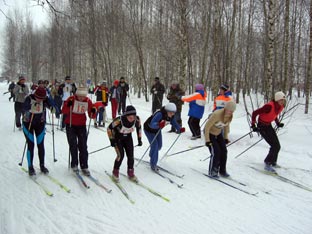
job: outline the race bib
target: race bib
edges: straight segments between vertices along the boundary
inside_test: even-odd
[[[43,102],[39,102],[38,104],[35,100],[31,100],[31,107],[30,112],[34,114],[39,114],[43,112]]]
[[[73,107],[72,112],[78,114],[83,114],[88,111],[88,104],[87,102],[83,102],[75,100],[74,103]]]

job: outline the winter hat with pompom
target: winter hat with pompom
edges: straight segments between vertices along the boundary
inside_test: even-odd
[[[125,116],[136,115],[136,109],[131,105],[130,105],[126,107],[126,111],[122,114]]]
[[[286,98],[285,94],[281,91],[275,93],[275,97],[274,100],[277,101],[282,100],[286,100]]]
[[[196,84],[195,86],[195,90],[204,90],[204,85],[202,84]]]
[[[173,103],[169,103],[165,105],[165,110],[168,112],[176,112],[177,110],[176,105]]]
[[[230,111],[234,112],[236,109],[236,103],[233,101],[230,101],[226,102],[224,109]]]

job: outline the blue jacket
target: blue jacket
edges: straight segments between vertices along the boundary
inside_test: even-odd
[[[181,99],[185,102],[189,102],[189,109],[188,116],[200,119],[202,118],[204,113],[206,101],[206,92],[203,90],[196,90],[196,92],[192,94],[187,96],[183,96]]]

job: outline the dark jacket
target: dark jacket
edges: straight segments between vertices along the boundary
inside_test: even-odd
[[[179,85],[178,84],[174,90],[171,86],[170,89],[170,90],[167,96],[167,100],[168,98],[169,102],[171,102],[175,104],[177,108],[177,112],[181,112],[182,110],[182,106],[184,103],[181,99],[181,97],[185,95],[185,92],[181,89]]]

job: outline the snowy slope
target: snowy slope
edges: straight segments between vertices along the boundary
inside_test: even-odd
[[[68,170],[68,146],[66,136],[63,132],[55,129],[55,145],[57,162],[53,162],[51,125],[46,127],[48,131],[45,138],[46,165],[51,175],[71,189],[71,193],[67,193],[47,178],[38,172],[38,180],[44,184],[54,193],[53,197],[47,196],[20,168],[18,164],[21,160],[25,139],[21,131],[13,131],[14,113],[13,103],[8,101],[9,94],[2,95],[7,89],[8,85],[3,82],[0,86],[0,100],[2,111],[0,118],[1,146],[0,161],[0,234],[26,233],[39,234],[72,234],[129,233],[134,234],[147,233],[168,234],[173,233],[186,234],[193,233],[236,234],[240,233],[295,234],[310,234],[312,230],[312,193],[253,170],[248,166],[253,166],[262,169],[262,162],[269,148],[267,144],[262,141],[237,159],[233,158],[260,138],[254,133],[252,138],[246,137],[229,147],[228,170],[232,177],[248,185],[238,187],[253,192],[257,192],[257,196],[251,196],[212,180],[193,170],[207,172],[209,160],[200,161],[210,155],[208,149],[204,147],[163,159],[160,165],[186,177],[182,179],[170,177],[185,186],[181,189],[150,171],[148,167],[142,163],[135,169],[136,174],[142,182],[169,198],[170,202],[165,201],[121,177],[121,182],[136,204],[131,204],[111,181],[104,171],[111,172],[115,156],[114,149],[109,148],[89,156],[89,167],[93,175],[113,191],[110,194],[86,179],[91,188],[87,190],[80,185],[76,179]],[[285,120],[286,126],[279,133],[282,147],[278,163],[286,168],[278,170],[280,174],[312,188],[312,154],[311,150],[312,116],[303,114],[303,107],[300,106],[293,116]],[[249,131],[243,106],[239,104],[231,127],[230,140],[234,141]],[[183,107],[183,122],[187,130],[178,140],[168,154],[187,149],[191,146],[203,145],[205,140],[190,141],[191,134],[187,126],[187,118],[188,104]],[[88,143],[89,152],[108,146],[109,142],[105,132],[96,129],[91,126]],[[131,100],[143,122],[150,115],[151,104],[132,96]],[[176,138],[176,134],[168,133],[169,126],[163,130],[164,144],[159,156],[162,157]],[[135,147],[135,157],[140,158],[148,147],[148,140],[143,135],[143,147]],[[205,112],[205,119],[211,111],[211,102]],[[126,161],[124,161],[121,170],[126,174]],[[34,163],[38,168],[38,158],[36,150]],[[110,117],[110,105],[107,111]],[[148,161],[148,154],[143,158]],[[28,167],[25,160],[23,166]]]

